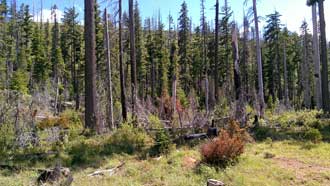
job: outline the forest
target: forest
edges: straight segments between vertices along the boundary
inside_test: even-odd
[[[14,0],[0,0],[0,185],[99,185],[120,185],[184,186],[189,185],[228,186],[266,186],[290,185],[323,186],[330,185],[330,128],[329,61],[330,43],[326,36],[326,0],[295,1],[309,8],[305,14],[313,17],[310,25],[308,20],[295,20],[300,23],[299,32],[289,29],[280,11],[275,9],[263,18],[259,14],[261,0],[246,0],[240,6],[244,17],[237,17],[232,8],[233,0],[218,0],[180,1],[181,7],[174,7],[168,15],[156,14],[144,16],[139,3],[148,0],[85,0],[61,10],[56,4],[44,7],[45,0],[28,1],[24,3]],[[199,4],[199,12],[191,12],[190,5]],[[51,10],[50,19],[42,13],[45,7]],[[193,20],[191,15],[199,15],[199,20]],[[207,2],[212,2],[212,7],[206,6]],[[84,7],[83,12],[79,11],[79,7]]]

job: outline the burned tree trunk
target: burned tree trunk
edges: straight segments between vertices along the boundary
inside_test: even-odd
[[[120,72],[120,83],[121,91],[120,89],[121,94],[121,98],[122,114],[123,120],[126,121],[127,119],[127,113],[126,98],[125,78],[123,62],[123,58],[122,33],[122,0],[119,0],[119,38],[119,54]]]
[[[237,29],[235,24],[233,24],[232,29],[232,51],[234,66],[234,83],[235,91],[236,105],[235,118],[240,122],[242,126],[244,126],[246,122],[245,115],[245,102],[243,94],[242,95],[241,76],[239,64],[239,57],[238,38]]]

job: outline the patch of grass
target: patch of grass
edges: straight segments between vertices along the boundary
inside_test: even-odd
[[[308,178],[304,182],[296,177],[296,170],[289,168],[283,168],[276,162],[275,158],[285,158],[298,160],[309,165],[320,165],[330,167],[330,144],[322,142],[309,150],[302,148],[303,142],[289,140],[281,142],[276,141],[271,143],[262,143],[248,144],[238,163],[225,169],[217,169],[204,164],[197,164],[201,159],[199,152],[199,147],[192,148],[188,147],[183,147],[170,153],[158,160],[154,158],[149,158],[142,161],[137,155],[117,154],[113,154],[110,156],[104,156],[98,167],[87,167],[83,169],[73,169],[74,180],[73,185],[89,186],[94,185],[100,186],[113,185],[129,186],[134,185],[175,186],[186,186],[188,182],[192,186],[198,186],[206,184],[207,179],[212,178],[220,180],[230,186],[246,186],[265,185],[269,186],[288,185],[327,185],[329,182],[330,174],[326,172],[321,172],[317,174],[307,172]],[[37,176],[37,172],[31,171],[24,171],[17,173],[11,173],[0,170],[0,185],[29,185]],[[122,160],[127,164],[113,176],[94,177],[92,178],[85,176],[99,169],[104,169],[117,166]],[[187,166],[184,161],[189,158],[197,161],[193,167]],[[273,159],[264,159],[264,153],[268,152],[277,156]],[[89,145],[94,144],[94,142],[89,141]]]

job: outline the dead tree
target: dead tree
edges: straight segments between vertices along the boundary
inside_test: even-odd
[[[242,126],[245,125],[246,120],[245,117],[245,103],[243,93],[242,95],[241,76],[239,64],[239,55],[238,38],[237,29],[235,24],[233,24],[232,29],[232,51],[234,66],[234,83],[235,91],[236,105],[235,118],[240,122]]]
[[[129,22],[130,40],[130,47],[131,73],[131,82],[132,100],[132,109],[133,117],[136,118],[136,112],[137,94],[137,87],[136,68],[136,57],[135,38],[135,32],[134,19],[133,0],[129,0]]]
[[[123,52],[122,33],[122,0],[119,0],[119,38],[119,53],[120,71],[120,83],[121,91],[120,89],[121,94],[121,98],[122,114],[123,120],[126,121],[127,119],[127,114],[126,97],[125,78],[125,76],[123,64]]]
[[[113,105],[112,86],[111,68],[110,53],[110,42],[109,35],[107,14],[107,10],[105,7],[104,12],[104,33],[105,31],[104,37],[105,37],[104,41],[105,49],[106,63],[106,67],[107,75],[106,73],[107,79],[107,87],[106,85],[107,93],[108,104],[107,109],[107,118],[110,130],[111,129],[115,127],[113,121]]]

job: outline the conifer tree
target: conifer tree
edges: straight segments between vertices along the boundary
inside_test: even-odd
[[[190,61],[189,56],[190,56],[189,52],[190,38],[190,21],[188,15],[188,10],[186,2],[184,1],[181,5],[180,15],[178,19],[178,52],[180,68],[180,80],[182,87],[186,94],[188,94],[190,90],[191,81],[190,68],[189,70],[190,65]]]

